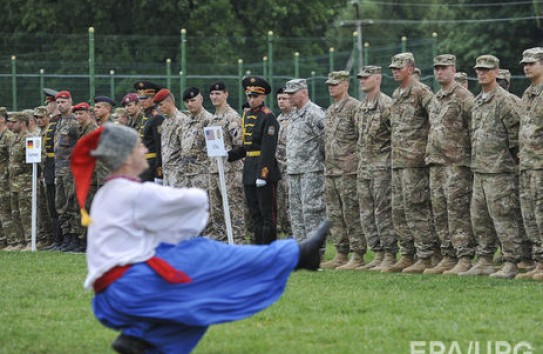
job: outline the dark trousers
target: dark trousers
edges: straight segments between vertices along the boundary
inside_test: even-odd
[[[148,181],[153,182],[156,176],[156,158],[150,158],[152,159],[147,159],[148,165],[149,163],[149,168],[145,171],[139,176],[143,182],[144,182]]]
[[[244,185],[244,190],[247,204],[253,225],[254,231],[254,244],[269,244],[277,239],[276,220],[276,200],[277,182],[269,182],[266,186],[258,188],[254,185]]]
[[[45,189],[46,193],[46,197],[47,213],[51,220],[53,231],[53,241],[58,242],[61,235],[59,220],[59,217],[55,205],[55,184],[46,184]]]

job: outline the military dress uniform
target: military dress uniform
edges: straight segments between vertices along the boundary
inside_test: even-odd
[[[228,152],[228,161],[235,161],[245,157],[242,182],[243,181],[247,206],[250,212],[254,231],[254,243],[259,244],[268,244],[277,239],[276,220],[276,193],[277,183],[281,178],[277,161],[275,157],[279,129],[279,125],[273,113],[269,108],[263,104],[258,107],[246,111],[242,119],[242,125],[243,133],[242,137],[243,145]],[[272,87],[263,79],[258,77],[250,76],[245,78],[242,82],[246,94],[268,95]],[[256,183],[257,179],[267,182],[264,186],[257,187]]]

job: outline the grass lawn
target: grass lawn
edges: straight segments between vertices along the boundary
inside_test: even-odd
[[[543,353],[543,283],[526,280],[496,280],[485,277],[430,276],[375,273],[371,272],[326,270],[318,272],[297,272],[291,278],[284,296],[272,307],[251,318],[242,321],[211,327],[197,348],[194,354],[237,354],[276,353],[282,354],[357,353],[410,353],[410,341],[428,341],[416,348],[430,354],[429,341],[438,341],[444,345],[448,354],[455,342],[461,350],[450,353],[467,353],[469,344],[480,346],[480,351],[472,354],[496,354],[495,342],[507,342],[512,346],[524,341],[530,344],[533,353]],[[42,252],[36,253],[0,252],[0,353],[78,353],[111,353],[110,344],[117,334],[103,327],[95,320],[90,307],[92,295],[82,289],[86,268],[84,255],[76,255]],[[492,352],[486,351],[490,341]],[[516,354],[529,353],[520,350]]]

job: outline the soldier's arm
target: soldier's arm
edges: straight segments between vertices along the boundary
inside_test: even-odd
[[[156,170],[155,172],[157,177],[162,178],[163,173],[162,166],[162,156],[161,127],[164,120],[164,116],[156,114],[153,118],[154,122],[153,123],[153,133],[155,141],[156,151]]]
[[[279,127],[279,124],[273,114],[269,113],[265,119],[262,131],[261,146],[261,153],[257,173],[257,178],[267,180],[271,171],[274,166],[275,156],[277,147]]]
[[[517,160],[518,150],[518,139],[520,120],[520,114],[518,106],[510,96],[502,103],[501,119],[507,131],[509,145],[509,149],[513,157]]]

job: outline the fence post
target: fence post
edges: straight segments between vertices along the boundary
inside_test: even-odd
[[[407,51],[407,38],[406,36],[402,36],[401,39],[401,52],[403,53]]]
[[[111,97],[114,101],[115,99],[115,79],[114,81],[115,72],[114,70],[110,70],[110,99]]]
[[[269,67],[268,72],[268,80],[273,91],[273,85],[274,87],[273,80],[273,31],[268,31],[268,63]],[[267,96],[268,100],[268,106],[272,111],[273,109],[275,100],[270,97],[274,95],[269,95]]]
[[[181,93],[183,93],[185,89],[186,83],[186,72],[187,74],[186,67],[186,41],[187,43],[186,36],[186,29],[182,28],[180,32],[181,32],[181,54],[180,52],[181,60],[181,71],[183,74],[181,78],[181,85],[180,89]]]
[[[44,78],[44,68],[40,69],[40,105],[42,105],[45,100],[45,95],[43,91],[44,85],[45,87]]]
[[[241,108],[243,104],[243,100],[245,96],[244,93],[242,85],[243,75],[243,59],[239,58],[241,59],[238,59],[238,111],[242,112],[241,111]]]
[[[263,72],[262,77],[269,82],[268,73],[268,58],[269,57],[265,56],[262,58]],[[270,107],[269,102],[269,95],[267,95],[265,99],[265,102],[266,106]]]
[[[11,59],[12,77],[12,107],[13,111],[17,111],[17,85],[16,60],[16,56],[12,55]]]
[[[433,32],[432,35],[432,61],[437,55],[437,38],[438,34],[435,32]],[[435,76],[434,74],[433,80],[433,84],[434,92],[436,92],[439,90],[439,86],[437,80],[436,81]]]
[[[183,87],[183,71],[179,71],[179,94],[178,101],[181,102],[182,102],[183,92],[184,92]]]
[[[335,49],[334,47],[330,47],[329,50],[329,72],[335,71],[334,70],[334,57]]]
[[[299,52],[295,52],[294,55],[294,76],[295,78],[299,78],[300,77],[299,68]]]
[[[315,99],[315,77],[316,73],[315,71],[311,71],[311,99],[314,103]]]
[[[360,62],[358,57],[359,53],[358,49],[357,51],[359,37],[358,32],[353,32],[353,74],[356,78],[356,76],[360,70],[359,64]],[[359,85],[355,85],[354,94],[357,99],[360,99],[360,87]]]
[[[166,79],[167,85],[166,85],[169,91],[171,88],[171,75],[172,77],[171,70],[171,60],[172,59],[168,58],[166,60]]]
[[[95,95],[95,46],[94,31],[94,27],[89,27],[88,31],[89,35],[89,95],[91,100]]]
[[[364,65],[367,66],[369,65],[369,54],[370,44],[369,42],[365,42],[364,45]]]

